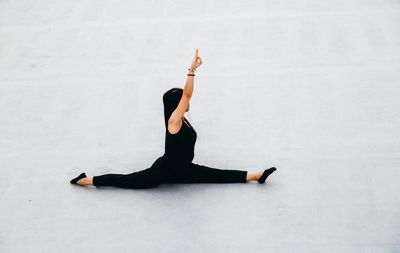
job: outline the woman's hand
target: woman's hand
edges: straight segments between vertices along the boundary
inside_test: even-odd
[[[192,63],[190,69],[194,71],[198,67],[202,64],[202,60],[201,59],[199,55],[198,57],[198,48],[196,48],[196,50],[194,58]]]

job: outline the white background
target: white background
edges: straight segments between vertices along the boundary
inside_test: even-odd
[[[80,1],[22,1],[1,0],[0,8],[0,252],[311,252],[400,252],[400,101],[400,3],[396,1],[293,0],[283,1],[128,1],[106,0]],[[109,173],[129,173],[147,168],[164,152],[164,127],[162,93],[173,87],[183,87],[196,47],[204,62],[196,72],[194,91],[187,117],[198,133],[194,162],[213,167],[255,171],[274,166],[279,169],[265,183],[168,185],[146,190],[70,186],[69,180],[84,172],[91,176]]]

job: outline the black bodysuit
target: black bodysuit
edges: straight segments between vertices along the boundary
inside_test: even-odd
[[[165,136],[165,151],[164,155],[158,158],[149,168],[128,174],[107,174],[93,177],[93,185],[98,186],[110,186],[135,189],[155,187],[165,183],[246,183],[247,171],[226,169],[219,169],[193,163],[195,143],[197,138],[197,133],[185,118],[180,129],[176,134],[171,134],[167,128],[167,119],[165,118],[166,135]]]
[[[169,161],[174,162],[191,163],[194,157],[194,151],[195,143],[197,138],[197,134],[189,122],[184,118],[182,125],[180,129],[177,133],[171,134],[167,129],[165,137],[165,151],[164,155]]]

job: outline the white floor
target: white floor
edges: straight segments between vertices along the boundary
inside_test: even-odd
[[[134,1],[99,0],[85,1],[23,1],[1,0],[0,9],[0,252],[337,252],[400,252],[400,1],[297,0],[279,1]],[[214,167],[255,171],[272,166],[279,168],[265,183],[167,185],[145,190],[70,186],[69,180],[83,171],[92,176],[108,173],[129,173],[147,168],[164,152],[163,92],[173,87],[182,87],[196,47],[204,63],[196,72],[194,92],[187,117],[198,133],[194,162]]]

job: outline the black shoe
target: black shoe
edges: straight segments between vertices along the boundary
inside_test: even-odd
[[[77,184],[77,181],[83,178],[87,177],[85,173],[81,173],[78,177],[75,178],[70,181],[71,184]]]
[[[273,173],[276,169],[275,167],[271,167],[271,168],[265,170],[261,177],[257,180],[260,184],[263,183],[265,183],[265,181],[269,175]]]

